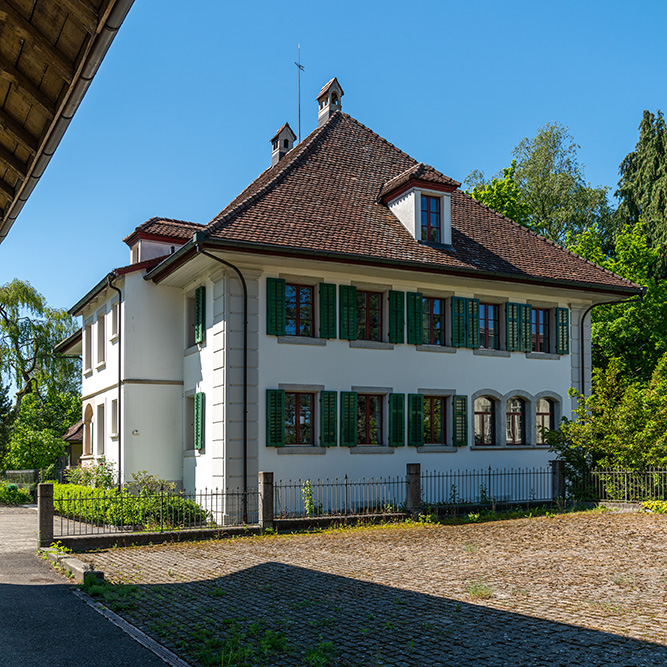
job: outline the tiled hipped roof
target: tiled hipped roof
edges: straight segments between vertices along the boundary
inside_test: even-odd
[[[192,237],[193,231],[202,230],[204,225],[197,223],[166,218],[154,217],[139,226],[129,235],[122,240],[126,243],[132,243],[139,232],[147,235],[169,237],[176,239],[181,239],[188,240]]]
[[[414,239],[401,223],[379,199],[380,194],[411,176],[457,187],[457,182],[416,161],[345,113],[337,112],[324,125],[313,132],[278,163],[265,171],[208,224],[205,232],[214,239],[244,242],[272,248],[332,253],[397,263],[405,266],[405,262],[441,270],[492,272],[513,276],[518,280],[573,281],[582,285],[632,289],[634,284],[573,254],[481,204],[458,189],[452,194],[452,247],[429,246]]]

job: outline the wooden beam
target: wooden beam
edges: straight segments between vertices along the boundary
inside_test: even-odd
[[[10,61],[0,54],[0,78],[10,82],[16,87],[19,93],[28,98],[33,103],[38,105],[47,116],[52,120],[55,115],[55,104],[27,78],[27,76],[19,71]]]
[[[83,0],[57,0],[70,14],[74,16],[75,20],[81,24],[88,34],[92,35],[96,34],[98,26],[98,14],[96,10],[91,7],[88,3]]]
[[[8,184],[4,180],[0,179],[0,190],[8,196],[10,201],[14,200],[15,194],[14,189]]]
[[[25,18],[5,0],[0,0],[0,20],[6,23],[5,30],[8,32],[13,31],[18,37],[23,39],[44,57],[46,65],[53,68],[69,85],[74,77],[74,66],[67,60],[66,56],[48,42],[45,36],[41,33]]]
[[[12,136],[16,140],[20,142],[24,148],[33,154],[35,154],[39,147],[39,139],[17,124],[14,120],[10,118],[4,110],[0,108],[0,128],[2,128]]]
[[[28,172],[28,165],[22,162],[10,151],[0,144],[0,163],[4,163],[6,167],[10,169],[19,177],[24,181]]]

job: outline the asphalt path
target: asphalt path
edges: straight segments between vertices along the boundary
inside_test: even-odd
[[[0,506],[0,666],[43,667],[52,666],[121,667],[128,666],[165,667],[165,662],[137,642],[73,594],[73,585],[36,556],[37,513],[35,508]]]

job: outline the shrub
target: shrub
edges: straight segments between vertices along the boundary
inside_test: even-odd
[[[17,484],[0,482],[0,504],[8,504],[15,505],[32,503],[33,499],[31,494],[28,490],[19,488]]]
[[[115,487],[117,482],[117,472],[113,463],[105,459],[105,457],[100,457],[97,464],[84,465],[70,469],[67,473],[67,481],[69,484],[93,487],[103,489],[111,489]]]
[[[124,488],[120,490],[95,488],[74,484],[54,484],[54,512],[70,518],[100,525],[126,526],[138,530],[169,529],[205,525],[211,521],[210,513],[195,502],[177,494],[152,494],[144,492],[136,495]]]
[[[643,510],[653,512],[659,514],[667,514],[667,501],[648,501],[642,503],[641,507]]]

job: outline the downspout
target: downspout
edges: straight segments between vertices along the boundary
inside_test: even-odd
[[[118,406],[117,411],[118,458],[118,490],[120,491],[122,487],[122,470],[121,466],[122,446],[122,414],[121,410],[122,400],[122,356],[121,352],[122,334],[122,293],[120,289],[112,284],[117,275],[113,272],[107,274],[107,281],[108,287],[118,293],[118,318],[117,322],[118,336],[118,373],[117,402]]]
[[[580,371],[581,393],[583,396],[585,393],[585,369],[584,354],[585,350],[584,331],[584,326],[586,315],[594,308],[601,305],[623,304],[642,301],[646,294],[647,288],[643,286],[642,287],[639,295],[626,300],[601,302],[593,304],[586,309],[583,314],[580,321]]]
[[[248,367],[248,294],[246,281],[239,268],[227,261],[208,252],[202,248],[205,236],[203,232],[195,232],[192,239],[198,254],[204,255],[234,270],[239,278],[242,286],[243,294],[243,394],[242,402],[243,406],[243,423],[242,430],[243,452],[243,482],[242,486],[243,492],[242,506],[243,522],[248,523],[248,500],[247,496],[248,488]]]

